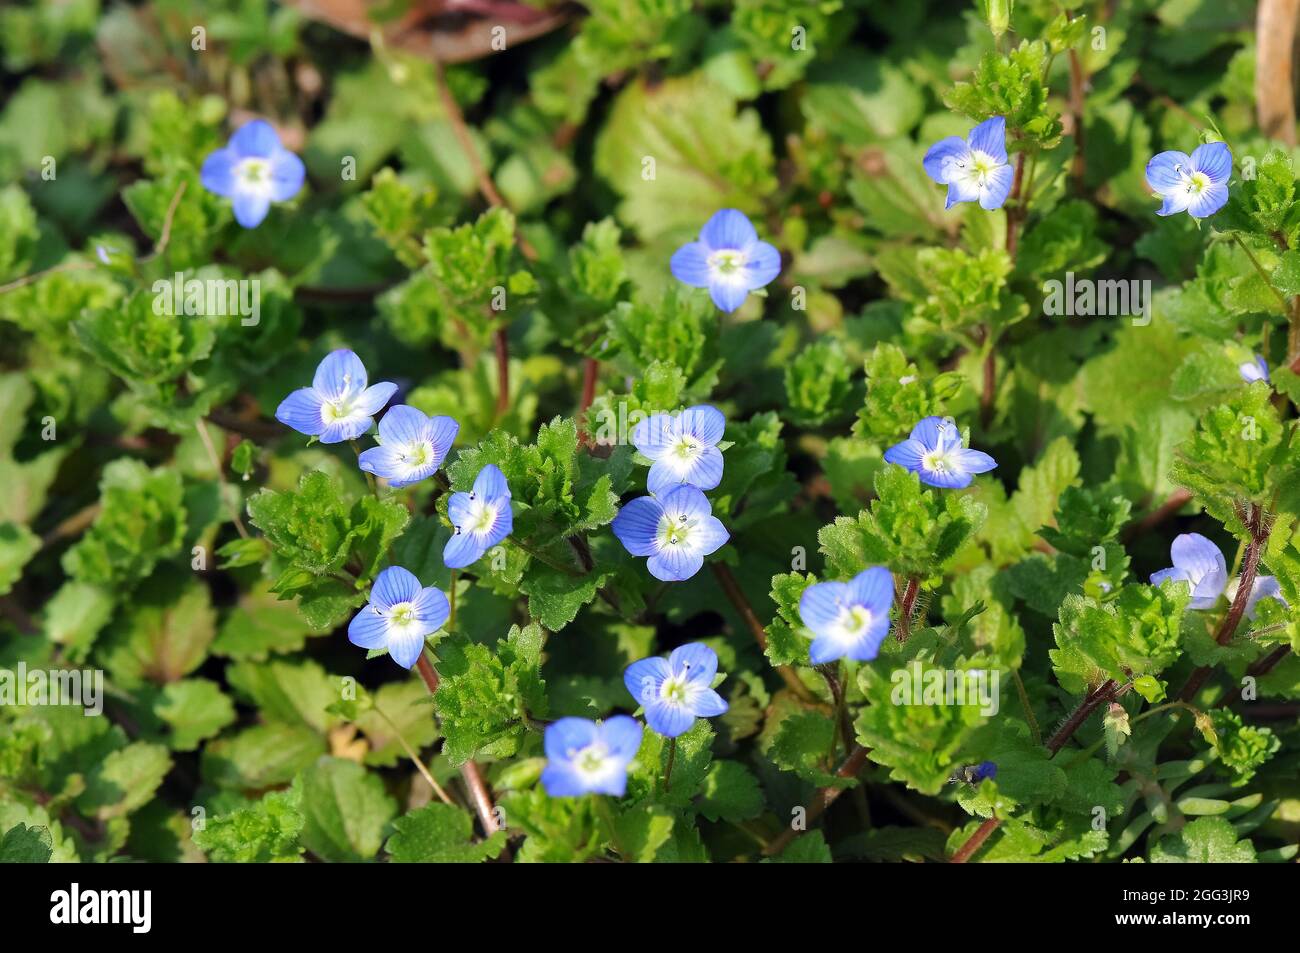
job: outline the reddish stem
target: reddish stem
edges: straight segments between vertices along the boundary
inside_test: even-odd
[[[977,851],[1000,824],[1000,819],[992,817],[985,820],[970,838],[950,859],[950,863],[965,863]]]

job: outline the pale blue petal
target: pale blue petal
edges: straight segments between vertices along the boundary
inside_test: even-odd
[[[1192,170],[1192,160],[1188,155],[1179,151],[1166,151],[1153,156],[1147,164],[1145,173],[1147,183],[1157,194],[1166,195],[1184,186],[1186,174]]]
[[[846,650],[842,642],[829,636],[819,636],[810,643],[809,654],[810,664],[819,665],[845,657]]]
[[[917,440],[913,439],[908,439],[891,447],[884,452],[883,457],[885,462],[898,465],[915,472],[921,467],[923,455],[929,452],[927,447]]]
[[[416,601],[424,589],[415,575],[403,567],[394,566],[384,569],[374,580],[370,596],[370,603],[382,611],[387,611],[397,604]]]
[[[444,564],[449,568],[457,569],[466,567],[477,561],[486,551],[488,546],[485,540],[476,534],[465,532],[453,533],[444,547],[443,558]]]
[[[1204,173],[1215,185],[1226,185],[1232,173],[1233,163],[1232,153],[1224,142],[1204,143],[1194,150],[1190,158],[1191,165],[1195,170]]]
[[[413,606],[416,616],[430,634],[436,632],[445,625],[450,615],[450,606],[446,595],[436,587],[425,587],[414,601]]]
[[[368,604],[350,621],[348,629],[348,638],[351,643],[365,649],[370,650],[386,647],[388,624],[386,619],[379,614],[373,605]]]
[[[703,556],[686,550],[683,546],[666,546],[647,560],[647,568],[651,575],[660,580],[668,582],[683,581],[692,577],[703,567]]]
[[[414,631],[399,633],[390,630],[388,645],[390,657],[400,666],[409,670],[415,665],[423,651],[425,643],[425,635]]]
[[[229,148],[242,158],[250,157],[269,158],[278,150],[282,148],[279,138],[274,128],[266,120],[256,119],[246,123],[233,134],[229,142]]]
[[[943,472],[931,470],[923,466],[917,472],[921,482],[927,485],[942,488],[956,489],[968,487],[973,481],[972,474],[959,470]]]
[[[704,444],[715,445],[721,440],[725,430],[725,416],[715,407],[708,405],[699,405],[688,408],[681,413],[680,418],[682,432],[691,435]]]
[[[1014,175],[1012,167],[1008,165],[1002,165],[990,171],[987,176],[985,185],[980,192],[979,205],[986,210],[995,210],[1001,208],[1010,193],[1013,183]]]
[[[325,400],[338,400],[351,395],[359,394],[366,389],[368,378],[366,370],[359,357],[350,349],[338,349],[327,355],[319,364],[313,379],[313,387]]]
[[[799,606],[799,615],[804,624],[815,633],[824,633],[840,616],[843,606],[848,603],[850,596],[849,586],[843,582],[829,581],[814,584],[806,588],[801,596]]]
[[[716,276],[710,281],[709,288],[710,295],[714,303],[719,309],[729,313],[734,312],[744,303],[749,291],[744,281],[743,272],[737,271],[733,277],[727,278]]]
[[[427,438],[429,427],[429,418],[415,407],[399,403],[389,408],[379,423],[379,435],[383,444],[398,447],[405,447],[423,442]]]
[[[508,496],[500,499],[500,510],[495,521],[484,536],[484,541],[487,548],[493,547],[509,536],[513,528],[513,516]]]
[[[269,176],[271,188],[270,197],[273,202],[284,202],[294,197],[301,189],[305,180],[305,167],[303,161],[292,152],[281,148],[273,156],[270,163]]]
[[[703,227],[700,233],[700,241],[710,249],[715,251],[720,249],[741,250],[757,241],[758,236],[755,227],[744,213],[734,209],[724,209],[715,213]]]
[[[1001,116],[994,116],[975,127],[969,135],[968,142],[972,151],[979,151],[991,157],[999,164],[1005,164],[1007,160],[1007,154],[1005,146],[1005,118]]]
[[[947,184],[953,167],[959,162],[970,162],[970,150],[966,141],[958,136],[951,136],[937,142],[928,149],[923,160],[924,171],[937,183]]]
[[[321,411],[323,402],[319,394],[312,388],[301,388],[292,393],[282,401],[275,413],[275,419],[301,433],[311,436],[319,435],[324,428]]]
[[[708,262],[710,249],[703,242],[691,242],[678,249],[670,258],[670,271],[676,279],[691,287],[707,287],[712,279]]]
[[[715,489],[721,481],[724,465],[722,453],[716,446],[707,446],[693,459],[686,471],[674,471],[664,459],[656,460],[647,476],[647,489],[652,493],[659,495],[677,485],[688,485],[703,490]]]
[[[428,418],[428,433],[434,448],[435,458],[435,469],[441,464],[454,445],[459,429],[459,423],[453,417],[439,415]]]
[[[1186,570],[1192,578],[1199,578],[1220,582],[1220,592],[1226,587],[1227,579],[1226,563],[1224,555],[1216,544],[1203,535],[1194,532],[1177,535],[1171,545],[1171,555],[1174,566]]]
[[[200,170],[200,181],[204,188],[218,196],[228,197],[234,194],[236,184],[234,171],[238,158],[228,147],[215,151],[206,157]]]
[[[710,515],[702,518],[698,524],[692,528],[690,541],[694,551],[702,556],[710,555],[726,544],[730,537],[728,532],[720,520]]]
[[[650,728],[664,737],[673,738],[685,733],[694,724],[695,714],[679,704],[668,702],[662,699],[656,699],[645,707],[645,719]]]
[[[1151,574],[1149,578],[1150,584],[1154,586],[1160,586],[1165,580],[1172,580],[1178,582],[1190,582],[1187,570],[1176,567],[1163,569]]]
[[[627,667],[624,673],[624,683],[628,691],[639,705],[648,705],[659,697],[663,681],[667,679],[671,673],[668,662],[661,657],[651,657],[636,661]]]
[[[1183,187],[1164,195],[1161,208],[1157,210],[1157,215],[1166,217],[1187,211],[1192,198],[1191,194]]]
[[[771,244],[759,241],[743,250],[747,260],[744,269],[748,290],[755,290],[765,286],[777,278],[781,270],[781,256],[779,250]]]
[[[372,416],[355,414],[347,418],[325,424],[318,438],[319,443],[332,444],[356,439],[365,434],[373,424]]]
[[[479,472],[473,485],[473,492],[480,500],[491,501],[500,498],[509,499],[511,494],[506,480],[501,470],[494,464],[487,464]]]
[[[729,708],[728,704],[714,689],[706,689],[698,694],[694,700],[694,712],[697,717],[714,717],[724,714]]]
[[[718,667],[718,659],[716,653],[705,644],[696,642],[684,644],[673,650],[668,659],[668,666],[675,675],[684,675],[694,681],[700,681],[710,687]]]
[[[953,452],[956,465],[967,473],[975,474],[987,472],[996,468],[997,463],[988,453],[972,449],[965,448]]]
[[[566,763],[562,764],[548,763],[540,775],[540,781],[549,797],[577,797],[588,793],[581,776]]]
[[[656,413],[636,424],[632,432],[631,439],[638,452],[652,460],[656,460],[669,449],[676,437],[675,416],[667,413]]]
[[[910,439],[920,442],[928,450],[934,450],[939,448],[944,430],[949,426],[944,418],[937,416],[929,416],[924,418],[914,426],[910,434]]]
[[[1192,195],[1187,204],[1187,212],[1194,218],[1205,218],[1214,214],[1227,203],[1229,195],[1227,186],[1223,184],[1211,184],[1199,193]]]
[[[387,382],[380,382],[365,389],[353,405],[355,411],[372,417],[386,405],[398,388],[395,383]]]
[[[1251,619],[1255,618],[1259,601],[1266,598],[1272,598],[1277,600],[1285,606],[1289,605],[1281,592],[1281,588],[1277,579],[1272,576],[1257,576],[1247,600],[1246,611],[1247,617]]]
[[[574,717],[564,717],[555,721],[545,729],[543,743],[546,756],[554,762],[567,762],[570,757],[569,751],[579,751],[589,746],[598,736],[598,727],[592,720]]]
[[[948,185],[948,190],[945,201],[945,209],[950,209],[956,204],[968,202],[977,202],[981,196],[981,191],[978,185],[971,177],[961,176],[953,179]]]
[[[656,539],[659,524],[664,512],[661,503],[652,497],[639,497],[622,506],[611,525],[612,531],[632,556],[650,556],[657,551]]]
[[[850,647],[846,654],[849,658],[859,661],[871,661],[876,658],[881,645],[888,634],[890,622],[887,615],[879,615],[872,618],[871,622],[860,638]]]
[[[622,763],[625,770],[627,764],[634,759],[641,745],[643,730],[640,724],[628,715],[616,715],[606,720],[599,726],[599,730],[613,759]]]
[[[266,218],[270,208],[270,198],[261,193],[251,192],[237,187],[231,196],[233,213],[236,220],[242,227],[249,229],[257,227]]]
[[[677,522],[683,518],[699,520],[711,514],[711,507],[706,496],[698,488],[688,485],[682,485],[671,490],[658,497],[664,512]]]
[[[407,473],[407,468],[403,462],[400,450],[390,445],[381,445],[364,450],[358,457],[359,469],[391,481],[400,478]]]
[[[471,509],[472,501],[468,492],[458,492],[452,494],[448,501],[447,516],[453,526],[458,527],[465,524],[471,515]]]
[[[869,609],[874,617],[887,616],[893,600],[893,577],[887,568],[876,566],[862,571],[848,583],[848,598],[852,603]]]

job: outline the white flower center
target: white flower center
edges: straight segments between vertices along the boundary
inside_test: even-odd
[[[721,249],[711,253],[707,260],[709,269],[715,274],[722,277],[733,277],[738,272],[745,267],[747,260],[746,256],[741,251],[734,249]]]
[[[608,749],[604,743],[597,741],[581,749],[570,748],[566,753],[577,772],[585,778],[590,779],[597,778],[607,770]]]
[[[236,167],[235,172],[236,177],[244,188],[250,191],[263,192],[269,192],[271,185],[270,163],[266,159],[257,157],[249,157],[240,161]]]
[[[324,402],[322,408],[322,416],[326,422],[335,422],[350,418],[354,413],[353,405],[354,399],[349,396]]]
[[[938,449],[922,455],[922,466],[927,470],[934,473],[945,474],[955,472],[957,468],[948,451]]]
[[[486,534],[496,522],[498,514],[498,506],[476,499],[471,493],[471,501],[467,516],[462,526],[457,527],[457,530],[474,534]]]
[[[661,545],[682,546],[687,546],[691,530],[694,525],[694,521],[684,515],[673,516],[666,514],[661,518],[659,532]]]
[[[396,604],[389,609],[388,620],[389,635],[398,637],[415,634],[424,634],[416,631],[420,624],[414,604],[408,601]]]
[[[664,680],[661,687],[660,696],[663,700],[677,706],[682,706],[688,703],[693,693],[687,680],[684,676],[674,676]]]
[[[972,150],[968,157],[954,160],[959,176],[981,189],[987,187],[989,176],[999,167],[999,163],[991,156],[979,150]]]
[[[873,617],[871,611],[860,605],[844,606],[836,623],[845,638],[850,639],[856,639],[870,626]]]
[[[399,452],[399,458],[402,464],[412,470],[418,469],[427,466],[434,456],[434,450],[431,442],[426,440],[410,444]]]

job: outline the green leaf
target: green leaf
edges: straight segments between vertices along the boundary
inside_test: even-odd
[[[354,862],[371,860],[378,854],[389,822],[396,814],[396,805],[386,793],[381,779],[353,761],[326,756],[315,763],[301,775],[303,825],[300,842],[311,852],[326,861]]]
[[[1151,848],[1149,860],[1154,863],[1256,863],[1256,850],[1249,840],[1239,840],[1231,824],[1226,819],[1219,817],[1201,817],[1190,822],[1178,833],[1165,836]]]
[[[235,720],[234,706],[216,683],[202,678],[186,679],[166,685],[154,705],[154,712],[170,729],[169,743],[174,750],[185,751],[195,750],[201,742],[216,735]]]
[[[288,790],[268,792],[260,801],[252,802],[229,813],[207,819],[204,827],[195,829],[193,842],[216,862],[258,863],[296,861],[303,850],[298,838],[306,823],[302,811],[303,791],[300,782],[295,782]]]
[[[30,827],[21,823],[7,830],[0,840],[0,863],[48,863],[52,855],[52,838],[48,828],[41,826]]]
[[[478,863],[498,856],[506,844],[506,832],[500,831],[477,843],[473,839],[473,820],[467,812],[455,806],[434,802],[410,812],[393,822],[394,833],[388,840],[385,847],[393,863]]]

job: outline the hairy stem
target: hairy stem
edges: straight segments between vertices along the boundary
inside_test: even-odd
[[[919,579],[914,577],[909,579],[900,603],[899,613],[896,630],[896,637],[900,643],[906,642],[910,635],[911,622],[916,600],[919,594]]]
[[[1002,820],[992,817],[985,820],[974,833],[950,859],[950,863],[965,863],[977,851],[1000,824]]]

